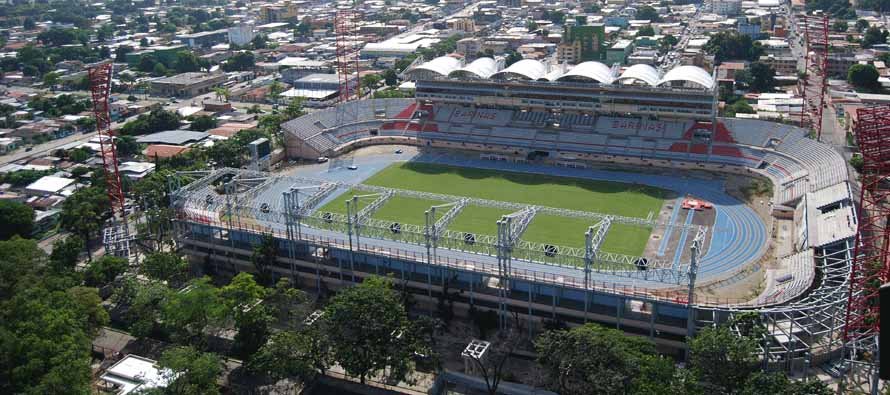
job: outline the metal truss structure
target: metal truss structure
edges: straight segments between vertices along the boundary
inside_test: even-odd
[[[339,98],[341,103],[360,98],[360,83],[359,50],[361,46],[356,44],[359,40],[357,24],[361,17],[359,12],[351,8],[337,10],[335,17],[336,55],[336,69],[339,80]]]
[[[858,231],[856,236],[845,321],[844,334],[846,350],[851,361],[873,372],[877,371],[877,337],[881,329],[880,322],[879,287],[890,281],[890,202],[890,189],[885,185],[890,173],[890,105],[881,105],[858,109],[854,131],[863,161],[860,173],[861,180]],[[874,377],[871,387],[876,391],[878,379]]]
[[[589,261],[586,249],[523,240],[521,236],[537,214],[588,219],[593,223],[624,224],[636,226],[677,226],[696,230],[701,240],[707,228],[694,225],[671,225],[657,224],[651,217],[647,219],[616,216],[595,213],[415,191],[395,189],[361,184],[332,183],[309,178],[295,177],[269,177],[267,173],[230,169],[199,173],[185,173],[172,178],[205,175],[205,177],[182,188],[173,189],[174,205],[211,218],[222,216],[227,222],[246,221],[269,225],[283,222],[299,238],[302,234],[302,225],[345,233],[359,245],[362,237],[391,240],[428,247],[428,259],[434,259],[439,248],[491,256],[503,253],[503,244],[496,235],[473,234],[446,229],[448,225],[468,204],[514,211],[509,215],[511,227],[509,240],[511,259],[572,268],[587,268],[593,272],[621,277],[680,285],[689,282],[688,265],[672,266],[672,262],[602,251],[598,251]],[[372,217],[393,195],[446,203],[432,206],[425,214],[427,218],[424,225],[400,223]],[[367,193],[355,196],[348,200],[347,214],[315,210],[317,204],[340,187]],[[266,190],[284,180],[293,185],[283,192],[280,200],[284,205],[259,203]],[[436,220],[436,209],[450,208],[442,217]],[[359,209],[359,201],[374,199]],[[225,196],[220,196],[221,185],[225,185]],[[307,195],[306,190],[314,191]]]
[[[827,15],[803,15],[803,26],[806,44],[805,69],[806,77],[799,80],[798,86],[803,102],[801,117],[801,127],[808,128],[814,132],[818,140],[821,140],[821,130],[824,101],[827,88],[827,79],[829,44],[829,19]]]
[[[93,113],[96,123],[96,128],[100,143],[100,157],[102,158],[107,192],[110,203],[112,218],[112,224],[104,230],[103,239],[105,243],[106,252],[116,256],[127,257],[131,256],[129,244],[131,239],[125,211],[125,198],[122,187],[114,138],[114,133],[111,127],[112,123],[110,115],[109,99],[112,83],[113,65],[110,61],[92,66],[88,70],[88,75],[93,106]]]

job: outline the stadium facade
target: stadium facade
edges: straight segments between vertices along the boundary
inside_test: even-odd
[[[716,289],[766,267],[762,252],[744,267],[696,282],[698,253],[676,271],[673,287],[646,287],[657,279],[604,272],[592,275],[596,235],[589,235],[583,265],[575,270],[523,265],[513,254],[507,227],[493,244],[497,250],[488,255],[467,254],[436,244],[439,235],[431,225],[415,231],[419,238],[394,240],[375,233],[360,211],[338,218],[321,217],[312,211],[344,184],[226,169],[175,178],[173,199],[183,243],[194,260],[226,271],[253,270],[251,251],[265,234],[273,234],[279,248],[278,266],[269,269],[282,276],[295,276],[306,286],[335,287],[375,274],[391,275],[418,298],[432,303],[443,297],[460,305],[513,313],[529,320],[530,331],[539,330],[544,320],[560,320],[570,323],[597,322],[653,339],[664,352],[683,353],[686,336],[705,326],[729,322],[740,312],[758,312],[767,328],[762,344],[764,366],[797,371],[834,361],[842,352],[842,330],[857,220],[844,159],[829,147],[807,137],[807,131],[787,124],[717,117],[714,76],[693,66],[681,66],[664,72],[639,64],[623,70],[591,61],[569,68],[524,60],[505,68],[495,60],[482,58],[469,64],[439,59],[415,66],[404,75],[418,75],[416,99],[355,100],[284,123],[288,156],[295,158],[334,157],[366,145],[409,144],[439,152],[475,152],[478,158],[519,165],[585,168],[612,163],[649,167],[700,170],[762,177],[774,184],[772,205],[774,217],[793,219],[794,252],[778,258],[786,274],[766,279],[770,292],[751,300],[723,300],[690,294],[686,288],[691,283],[698,289]]]

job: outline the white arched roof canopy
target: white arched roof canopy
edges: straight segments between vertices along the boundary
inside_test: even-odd
[[[486,57],[477,59],[466,66],[452,71],[449,75],[450,77],[463,78],[470,78],[487,79],[493,74],[497,72],[497,63],[494,59]]]
[[[594,61],[586,61],[588,62],[583,62],[573,67],[567,72],[558,78],[559,81],[570,80],[592,80],[604,84],[610,84],[614,82],[615,78],[612,71],[609,67],[602,63]]]
[[[628,67],[617,79],[619,82],[629,80],[634,80],[643,82],[648,85],[653,87],[657,85],[659,81],[659,73],[654,67],[644,64],[638,64]]]
[[[658,85],[674,81],[683,81],[695,83],[707,89],[712,89],[715,83],[710,74],[706,71],[696,66],[685,65],[683,66],[675,67],[669,71],[659,80]]]
[[[529,59],[524,59],[515,63],[503,70],[492,75],[491,78],[496,79],[514,79],[537,80],[545,77],[547,73],[545,65],[537,60]]]
[[[418,71],[426,71],[435,73],[441,76],[446,76],[453,71],[461,67],[461,62],[459,59],[449,56],[441,56],[420,65],[406,72],[406,74]]]

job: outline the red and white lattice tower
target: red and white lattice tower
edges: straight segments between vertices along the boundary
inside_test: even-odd
[[[849,344],[872,338],[880,332],[880,320],[878,294],[880,285],[890,282],[890,210],[890,189],[883,185],[890,176],[890,104],[857,109],[857,120],[854,125],[857,142],[863,158],[863,167],[861,173],[861,182],[859,218],[845,324],[844,337]]]
[[[806,45],[805,64],[806,77],[799,80],[799,89],[803,102],[802,110],[800,118],[802,127],[811,129],[821,141],[821,131],[824,100],[827,87],[827,77],[829,46],[828,32],[829,26],[829,19],[827,15],[803,15],[803,28]]]
[[[353,9],[341,9],[336,12],[335,21],[336,47],[336,69],[339,80],[339,96],[340,102],[346,102],[360,97],[359,88],[359,50],[361,46],[357,27],[360,16],[359,12]]]
[[[100,142],[100,155],[103,161],[108,195],[111,203],[112,214],[115,219],[125,223],[124,207],[125,203],[121,185],[121,179],[119,173],[115,143],[113,139],[114,133],[111,126],[109,99],[112,75],[112,63],[108,62],[92,66],[88,71],[96,127]]]

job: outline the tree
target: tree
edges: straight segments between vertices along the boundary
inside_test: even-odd
[[[124,157],[129,157],[139,153],[141,144],[138,142],[134,136],[124,135],[125,136],[120,136],[115,139],[115,144],[117,151],[118,155]]]
[[[763,54],[763,49],[760,43],[753,41],[750,36],[740,34],[736,31],[722,31],[712,35],[704,47],[707,52],[714,55],[717,63],[733,59],[755,61]]]
[[[123,258],[106,255],[93,261],[89,264],[84,272],[84,283],[89,286],[96,287],[101,287],[111,282],[119,275],[123,274],[127,268],[127,260]]]
[[[675,46],[679,41],[675,36],[669,34],[664,36],[658,40],[658,45],[661,52],[667,52]]]
[[[178,342],[188,344],[203,350],[206,345],[207,330],[211,325],[215,325],[223,321],[226,316],[226,309],[219,296],[219,290],[211,284],[208,276],[191,281],[184,291],[169,294],[161,303],[161,320],[170,331],[174,340]]]
[[[647,20],[651,22],[660,22],[662,21],[661,17],[657,11],[653,7],[649,6],[641,6],[637,11],[635,15],[635,19],[640,20]]]
[[[0,230],[0,240],[8,240],[16,235],[26,238],[30,237],[34,227],[34,211],[31,207],[24,204],[6,199],[0,200]]]
[[[43,79],[43,86],[48,88],[52,91],[54,91],[56,87],[60,82],[60,77],[58,73],[55,72],[45,73]]]
[[[870,25],[868,21],[863,19],[860,19],[856,21],[855,26],[856,31],[861,33],[862,32],[869,28]]]
[[[838,20],[834,22],[831,29],[837,32],[845,32],[849,29],[849,25],[847,21],[843,20]]]
[[[580,26],[582,25],[586,25],[587,23],[587,16],[585,15],[576,15],[575,18],[576,24]]]
[[[68,158],[72,161],[77,163],[81,163],[86,162],[89,158],[93,156],[92,151],[86,148],[80,147],[82,148],[77,148],[73,149],[68,152]]]
[[[886,44],[888,36],[888,31],[877,27],[869,27],[865,32],[861,44],[861,48],[869,48],[877,44]]]
[[[387,86],[394,86],[397,84],[398,80],[397,74],[395,70],[390,68],[390,69],[385,70],[383,73],[383,77],[384,81]]]
[[[33,18],[29,17],[26,17],[23,23],[23,29],[26,31],[34,30],[36,28],[36,24]]]
[[[258,127],[270,134],[277,134],[280,130],[280,125],[287,120],[285,120],[282,114],[270,114],[260,117],[258,123]]]
[[[151,72],[153,76],[159,77],[166,76],[168,72],[168,70],[166,66],[162,63],[158,62],[154,66]]]
[[[37,277],[33,270],[25,276],[31,284],[22,288],[9,299],[3,300],[0,310],[0,375],[0,392],[36,394],[89,393],[92,378],[90,366],[90,337],[95,325],[103,323],[99,312],[102,308],[95,304],[96,300],[78,290],[70,294],[61,289],[47,289],[49,279]]]
[[[642,27],[638,30],[637,35],[639,37],[648,36],[650,37],[655,35],[655,33],[654,29],[651,25],[647,25]]]
[[[251,260],[257,273],[257,280],[260,284],[267,285],[271,285],[272,277],[271,268],[277,263],[278,249],[277,242],[272,234],[265,234],[259,244],[254,246]]]
[[[508,67],[513,64],[523,59],[522,55],[515,51],[509,50],[505,59],[505,65]]]
[[[539,24],[535,21],[531,19],[530,19],[526,21],[526,26],[529,32],[533,32],[539,29]]]
[[[254,372],[265,374],[275,379],[279,379],[296,376],[306,381],[312,381],[319,375],[324,375],[325,371],[334,363],[327,338],[316,327],[310,326],[298,331],[281,331],[271,336],[269,342],[262,346],[248,364],[248,369]]]
[[[653,344],[643,339],[628,336],[619,331],[594,324],[587,324],[570,330],[553,330],[545,332],[535,340],[535,348],[538,354],[538,362],[542,367],[548,388],[564,395],[596,393],[601,394],[620,394],[629,393],[634,379],[639,376],[642,362],[646,358],[655,355],[655,349]]]
[[[878,80],[879,74],[876,68],[872,65],[854,64],[848,70],[847,80],[856,88],[871,90],[876,89],[879,85]]]
[[[223,369],[222,361],[216,354],[201,352],[191,347],[175,347],[164,351],[159,360],[158,364],[169,383],[163,392],[170,395],[189,394],[219,394],[217,380]]]
[[[73,271],[76,265],[80,255],[84,247],[84,242],[78,235],[71,235],[63,239],[60,239],[54,242],[50,258],[50,266],[54,272],[59,273]]]
[[[306,114],[305,110],[303,108],[303,98],[293,98],[288,104],[288,106],[284,109],[283,114],[287,120],[293,119],[301,117]]]
[[[85,329],[87,333],[90,337],[94,337],[98,332],[100,328],[108,324],[110,320],[108,312],[102,307],[102,299],[99,295],[97,288],[76,286],[67,290],[68,297],[73,301],[78,316],[85,318],[87,322]]]
[[[775,72],[772,67],[767,64],[760,62],[752,62],[749,67],[751,78],[750,88],[756,92],[770,92],[775,86]]]
[[[404,307],[401,303],[399,294],[393,290],[391,281],[381,277],[371,276],[361,283],[346,289],[331,299],[325,310],[324,317],[325,327],[334,359],[343,367],[347,374],[358,377],[363,385],[367,378],[382,372],[389,379],[403,379],[411,371],[410,359],[418,344],[409,343],[411,327]]]
[[[696,336],[689,341],[691,367],[704,382],[721,389],[725,392],[730,392],[734,389],[742,386],[745,381],[757,368],[757,358],[754,353],[757,347],[757,342],[754,338],[736,336],[728,327],[707,327],[699,332]]]
[[[126,54],[133,52],[134,48],[132,46],[128,46],[124,45],[125,46],[119,46],[115,51],[115,61],[119,63],[127,62],[126,61]]]
[[[193,52],[189,51],[180,51],[176,53],[176,59],[174,64],[174,68],[177,73],[194,72],[200,71],[202,68],[202,62]]]
[[[140,41],[140,47],[142,47],[144,48],[149,46],[149,42],[148,42],[147,38],[143,37]]]
[[[267,48],[268,44],[268,40],[266,36],[262,34],[257,34],[251,41],[251,46],[255,49],[263,49]]]
[[[200,115],[192,118],[192,122],[190,128],[191,130],[200,131],[202,132],[217,127],[217,121],[215,118],[208,115]]]
[[[782,395],[832,395],[834,392],[828,389],[826,385],[817,380],[812,380],[808,383],[789,380],[785,374],[779,373],[755,372],[745,382],[738,394],[743,395],[773,394]]]
[[[158,63],[155,57],[151,55],[141,55],[138,63],[136,68],[142,72],[149,73],[153,71],[155,67]]]
[[[276,80],[271,83],[269,87],[269,91],[268,95],[273,103],[277,103],[280,95],[283,91],[283,87],[282,87],[281,83]]]
[[[60,224],[62,228],[79,235],[84,241],[85,249],[89,257],[91,257],[89,247],[90,240],[96,231],[101,228],[104,221],[107,217],[110,204],[107,195],[101,187],[93,187],[80,189],[63,202],[60,217]]]
[[[252,70],[255,66],[255,60],[254,56],[252,52],[244,51],[246,52],[240,52],[229,59],[222,65],[223,69],[228,72],[237,71],[245,71]]]
[[[142,262],[142,270],[149,278],[161,281],[174,282],[180,281],[184,276],[188,268],[188,264],[182,257],[175,253],[171,252],[157,252],[146,255]]]

